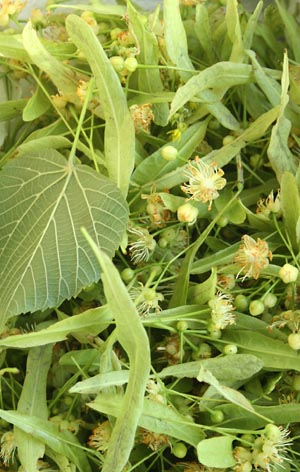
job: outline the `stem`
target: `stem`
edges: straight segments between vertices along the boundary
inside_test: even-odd
[[[75,136],[74,139],[70,153],[68,163],[69,161],[69,166],[72,167],[75,165],[76,150],[80,135],[88,104],[92,95],[95,79],[91,78],[88,84],[87,90],[86,93],[85,100],[82,107]]]

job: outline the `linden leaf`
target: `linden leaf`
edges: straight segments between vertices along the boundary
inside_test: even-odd
[[[92,250],[81,232],[81,227],[85,227],[100,247],[111,257],[119,244],[127,222],[127,208],[119,189],[110,181],[85,165],[71,166],[61,154],[54,150],[39,151],[33,156],[17,158],[4,167],[0,175],[0,225],[2,229],[0,241],[0,304],[3,326],[9,317],[30,311],[43,310],[49,307],[59,306],[62,301],[76,295],[85,287],[98,280],[100,276],[99,264]]]

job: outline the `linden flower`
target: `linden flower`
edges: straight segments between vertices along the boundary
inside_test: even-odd
[[[0,3],[0,26],[5,26],[9,23],[10,17],[11,16],[15,14],[20,12],[24,7],[26,2],[24,1],[25,2],[18,0],[5,0],[1,2]]]
[[[153,451],[157,451],[161,448],[166,446],[170,444],[169,439],[167,435],[157,433],[149,431],[143,428],[142,427],[140,431],[141,435],[141,443],[152,449]]]
[[[107,450],[109,441],[111,436],[112,428],[108,420],[103,422],[98,424],[96,428],[94,428],[92,434],[89,438],[88,443],[89,447],[93,448],[99,451],[103,452]]]
[[[131,259],[134,264],[137,264],[144,261],[147,261],[154,250],[156,246],[156,242],[152,235],[148,231],[147,229],[141,228],[137,228],[131,227],[128,231],[133,235],[138,238],[133,242],[129,246],[129,250],[131,255]]]
[[[148,316],[149,314],[154,312],[157,313],[162,310],[161,309],[158,303],[164,300],[164,297],[162,293],[158,293],[155,289],[145,286],[140,282],[138,287],[132,287],[129,292],[130,297],[136,305],[138,313],[143,317]]]
[[[271,213],[277,214],[277,216],[281,216],[281,204],[280,191],[278,191],[277,195],[274,199],[274,197],[273,189],[266,199],[260,199],[257,204],[257,208],[256,212],[257,214],[261,214],[267,217],[269,217]]]
[[[130,106],[130,111],[134,124],[136,134],[142,131],[148,134],[150,133],[150,128],[151,124],[154,119],[154,115],[152,109],[152,104],[148,103],[141,105],[133,104],[135,105]]]
[[[264,470],[271,472],[273,467],[277,465],[281,466],[285,459],[286,460],[285,454],[288,446],[292,444],[292,442],[288,437],[289,431],[273,424],[268,424],[265,429],[262,435],[255,440],[253,447],[252,458],[252,462],[255,468],[259,467]]]
[[[9,431],[5,433],[4,433],[1,438],[1,447],[0,456],[2,459],[5,466],[7,466],[11,460],[12,462],[13,460],[17,445],[16,446],[15,437],[13,431]]]
[[[189,164],[184,174],[189,178],[189,183],[181,186],[182,191],[191,195],[190,198],[196,201],[201,201],[204,203],[209,202],[208,210],[211,210],[212,205],[212,201],[219,197],[219,192],[217,191],[224,188],[226,184],[226,179],[222,177],[224,174],[223,169],[217,168],[216,163],[212,163],[208,165],[198,158],[196,158],[193,164]]]
[[[267,243],[259,238],[256,241],[251,237],[245,234],[242,238],[243,242],[240,247],[234,259],[234,260],[241,268],[237,275],[238,277],[241,272],[244,273],[244,278],[249,277],[253,277],[254,279],[258,279],[262,270],[268,266],[269,262],[272,258],[272,254],[268,247]]]
[[[232,302],[232,296],[228,295],[218,292],[213,299],[208,302],[208,304],[211,309],[211,318],[214,325],[216,329],[220,329],[221,330],[227,327],[227,326],[235,323],[235,316],[233,313],[234,307],[231,302]]]

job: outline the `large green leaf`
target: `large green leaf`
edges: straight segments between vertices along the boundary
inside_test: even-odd
[[[81,289],[99,279],[100,273],[99,265],[89,245],[79,229],[84,226],[107,254],[111,257],[119,244],[127,222],[127,209],[120,192],[113,183],[85,165],[70,165],[62,155],[53,150],[39,151],[33,156],[17,158],[4,167],[0,176],[0,225],[2,229],[0,241],[0,302],[2,327],[9,317],[29,311],[43,310],[49,307],[58,306],[62,301],[78,294]]]
[[[103,468],[103,472],[121,472],[126,464],[133,446],[135,437],[136,430],[143,407],[144,395],[151,365],[149,341],[145,330],[136,308],[116,268],[108,258],[106,254],[102,252],[85,232],[87,238],[96,255],[102,270],[102,279],[108,306],[113,314],[116,322],[116,336],[119,342],[126,351],[130,362],[130,368],[127,388],[123,400],[122,405],[112,432]]]
[[[52,355],[52,345],[33,348],[29,351],[27,362],[26,375],[18,405],[17,411],[22,414],[35,415],[47,421],[48,414],[46,394],[47,380],[48,370],[50,366]],[[15,438],[18,450],[18,456],[22,465],[27,472],[37,472],[37,460],[43,457],[45,450],[45,443],[39,439],[33,437],[27,433],[15,426],[14,430]]]

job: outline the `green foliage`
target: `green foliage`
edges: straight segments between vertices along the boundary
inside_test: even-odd
[[[299,443],[300,230],[299,173],[300,126],[299,5],[279,0],[266,7],[260,0],[252,13],[236,0],[166,0],[150,12],[141,11],[133,0],[111,5],[52,3],[46,12],[33,10],[29,20],[18,17],[22,4],[16,1],[5,14],[5,1],[0,9],[0,351],[0,470],[18,471],[59,470],[66,472],[181,472],[216,469],[227,471],[262,472],[274,470],[298,471]],[[192,208],[194,217],[181,212]]]

